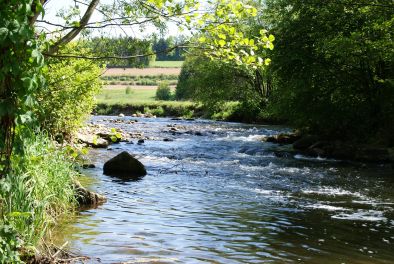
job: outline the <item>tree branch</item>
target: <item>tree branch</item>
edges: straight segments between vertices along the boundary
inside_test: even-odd
[[[37,9],[37,2],[33,2],[31,8],[31,9],[34,14],[29,20],[29,25],[32,26],[33,26],[41,12],[40,13]],[[39,2],[40,2],[42,6],[47,2],[50,0],[39,0]]]
[[[81,19],[79,25],[80,26],[71,30],[71,31],[49,48],[49,50],[46,54],[53,54],[57,52],[60,46],[64,45],[68,43],[74,39],[85,27],[86,26],[100,1],[101,0],[92,0],[87,9],[85,13]]]

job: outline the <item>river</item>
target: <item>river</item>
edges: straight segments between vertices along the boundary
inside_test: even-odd
[[[90,155],[96,168],[82,171],[91,178],[90,188],[106,195],[109,201],[98,208],[81,212],[63,228],[63,239],[69,240],[71,250],[92,257],[91,263],[298,263],[394,263],[394,169],[388,165],[365,164],[306,157],[294,154],[276,154],[279,147],[271,143],[261,142],[261,136],[290,131],[283,127],[217,122],[200,120],[192,121],[176,121],[165,118],[150,119],[138,118],[139,122],[132,124],[116,124],[107,122],[117,117],[95,116],[91,121],[133,132],[142,131],[149,139],[142,145],[121,143],[112,146],[112,150],[91,150]],[[125,150],[135,155],[147,167],[148,175],[138,181],[124,181],[101,174],[104,161]],[[200,135],[183,133],[173,135],[167,131],[174,123],[184,131],[200,131]],[[174,141],[163,142],[163,137]]]

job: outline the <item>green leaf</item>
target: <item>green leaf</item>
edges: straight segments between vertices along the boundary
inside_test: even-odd
[[[14,211],[16,212],[12,212],[7,215],[10,217],[30,217],[32,214],[29,212],[22,212]]]
[[[3,41],[7,38],[9,30],[6,28],[0,28],[0,41]]]

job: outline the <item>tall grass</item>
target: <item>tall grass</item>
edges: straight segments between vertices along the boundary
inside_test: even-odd
[[[37,246],[42,239],[60,216],[72,210],[76,205],[74,190],[72,186],[73,180],[77,177],[77,173],[74,169],[74,165],[68,158],[65,152],[57,148],[46,136],[41,134],[33,136],[26,140],[23,147],[24,153],[23,155],[14,156],[12,162],[12,172],[5,178],[0,181],[0,226],[7,226],[15,230],[24,247]],[[0,244],[0,252],[2,249],[3,245]]]

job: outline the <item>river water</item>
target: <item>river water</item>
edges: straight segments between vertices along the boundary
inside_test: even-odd
[[[278,151],[279,146],[261,141],[262,136],[288,131],[285,127],[263,126],[205,121],[176,121],[164,118],[150,119],[139,118],[136,124],[116,124],[107,122],[116,117],[93,117],[92,122],[120,128],[131,133],[142,131],[149,139],[142,145],[121,143],[112,146],[112,150],[92,150],[90,154],[97,167],[83,171],[92,178],[90,188],[106,195],[109,201],[98,208],[84,211],[64,227],[64,239],[69,240],[71,249],[92,258],[91,263],[312,263],[394,263],[394,169],[387,165],[372,165],[305,157]],[[138,181],[124,181],[101,174],[104,161],[125,150],[135,155],[147,167],[148,175]],[[180,131],[199,131],[202,135],[187,133],[172,134],[167,131],[172,124],[177,124]],[[164,143],[164,138],[174,139]]]

